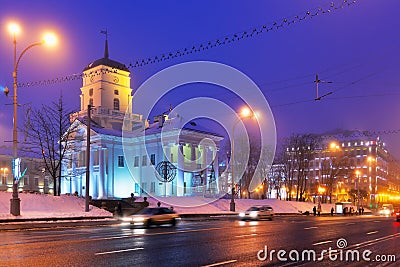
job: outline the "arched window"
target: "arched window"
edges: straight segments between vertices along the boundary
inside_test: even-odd
[[[90,88],[89,91],[89,96],[93,96],[93,88]]]
[[[114,110],[120,110],[119,99],[115,98],[114,101]]]

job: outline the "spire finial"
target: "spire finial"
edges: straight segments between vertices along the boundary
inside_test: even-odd
[[[101,30],[101,32],[99,33],[105,34],[106,38],[105,43],[104,58],[108,59],[109,58],[108,45],[108,32],[106,28],[105,30]]]

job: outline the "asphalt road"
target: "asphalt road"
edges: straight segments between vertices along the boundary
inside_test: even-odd
[[[194,221],[183,221],[175,227],[160,227],[148,229],[134,229],[119,225],[80,227],[64,227],[60,228],[5,231],[0,232],[0,266],[7,266],[300,266],[313,266],[317,264],[323,266],[398,266],[400,261],[400,224],[393,219],[373,216],[355,217],[288,217],[276,217],[273,221],[245,222],[226,220]],[[360,258],[357,262],[357,252]]]

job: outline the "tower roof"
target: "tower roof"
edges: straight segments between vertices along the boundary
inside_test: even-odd
[[[107,32],[105,31],[106,36],[104,53],[104,57],[100,59],[96,60],[85,67],[83,71],[86,71],[92,68],[96,67],[100,65],[104,65],[113,68],[129,72],[129,70],[126,66],[125,64],[109,59],[108,44]]]
[[[126,66],[125,64],[112,60],[108,58],[103,58],[96,60],[85,67],[83,71],[86,71],[92,68],[96,67],[100,65],[104,65],[113,68],[129,72],[129,70]]]

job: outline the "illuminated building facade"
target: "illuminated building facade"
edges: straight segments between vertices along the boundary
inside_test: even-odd
[[[42,159],[35,157],[32,155],[25,155],[21,151],[21,169],[22,173],[26,168],[26,171],[24,175],[21,179],[19,183],[18,189],[20,192],[41,193],[53,193],[53,182],[50,176],[46,170]],[[0,149],[0,191],[12,192],[13,179],[12,170],[12,163],[13,157],[12,148],[5,147],[1,146]]]
[[[195,123],[186,126],[182,129],[175,127],[181,119],[179,115],[168,112],[159,116],[155,116],[151,123],[141,115],[132,113],[132,94],[130,73],[128,68],[123,64],[109,59],[107,42],[104,57],[88,65],[83,71],[83,84],[80,97],[81,107],[79,112],[71,115],[72,127],[77,129],[71,142],[63,167],[63,176],[61,184],[62,193],[75,193],[84,196],[86,192],[85,184],[86,170],[86,144],[88,112],[88,105],[92,106],[91,113],[91,137],[89,171],[90,175],[89,194],[94,199],[108,199],[129,197],[133,192],[135,196],[175,196],[198,195],[218,195],[218,155],[217,151],[222,137],[208,131]],[[175,178],[171,181],[165,182],[156,175],[155,168],[159,163],[168,160],[176,169]],[[203,141],[210,138],[215,145]],[[162,130],[164,138],[160,139]],[[168,131],[163,130],[168,125]]]

